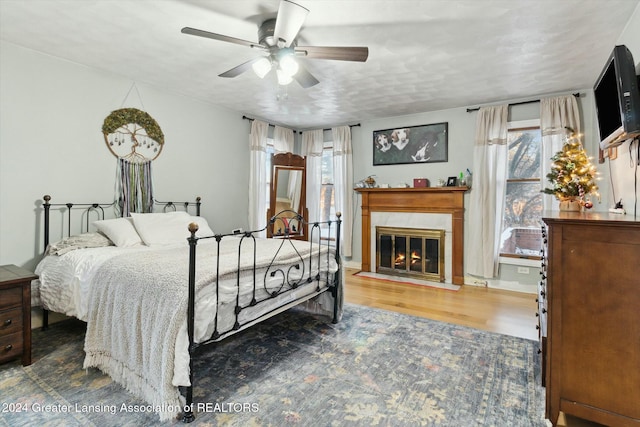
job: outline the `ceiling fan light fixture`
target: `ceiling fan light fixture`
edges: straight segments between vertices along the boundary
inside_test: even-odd
[[[298,64],[295,58],[301,56],[313,59],[366,62],[369,52],[368,47],[346,46],[298,46],[297,38],[309,12],[306,8],[290,0],[281,0],[276,17],[264,20],[258,29],[258,43],[225,35],[189,27],[182,28],[181,33],[240,45],[261,51],[266,56],[253,58],[220,74],[219,77],[230,78],[236,77],[252,68],[257,76],[262,79],[274,69],[280,86],[286,86],[294,79],[304,88],[310,88],[320,82],[308,71],[304,64]]]
[[[285,55],[280,59],[279,64],[279,68],[286,74],[290,76],[294,75],[298,72],[299,66],[293,55]]]
[[[264,57],[257,61],[252,64],[252,68],[256,75],[262,79],[263,78],[268,74],[272,67],[271,61],[268,58]]]
[[[282,86],[285,86],[291,83],[293,80],[292,76],[285,73],[282,69],[278,68],[276,71],[277,74],[278,84]]]

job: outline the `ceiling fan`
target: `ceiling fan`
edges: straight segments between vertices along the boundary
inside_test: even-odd
[[[181,28],[182,33],[246,46],[263,52],[267,55],[259,56],[235,67],[219,75],[221,77],[233,78],[252,68],[261,79],[273,69],[276,70],[279,84],[284,85],[288,84],[294,79],[304,88],[309,88],[320,82],[301,64],[296,61],[297,57],[316,59],[364,62],[368,59],[368,47],[298,46],[296,38],[305,20],[309,10],[289,0],[281,0],[276,18],[263,22],[258,31],[258,43],[188,27]]]

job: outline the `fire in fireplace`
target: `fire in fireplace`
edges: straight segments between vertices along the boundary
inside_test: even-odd
[[[412,276],[433,281],[444,282],[444,230],[385,227],[376,227],[376,272],[401,276]]]

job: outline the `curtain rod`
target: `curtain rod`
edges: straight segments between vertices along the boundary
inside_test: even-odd
[[[254,119],[243,115],[242,118],[243,119],[251,121],[256,120]],[[350,127],[359,127],[362,125],[359,123],[356,124],[348,125]],[[322,129],[322,131],[329,131],[332,129],[330,128],[324,128],[326,129]],[[298,133],[302,134],[303,131],[298,131],[294,130],[294,132],[298,132]],[[268,126],[274,127],[276,126],[272,124],[268,124]]]
[[[513,103],[509,103],[508,105],[511,106],[527,104],[531,103],[540,102],[540,99],[536,99],[532,100]],[[479,107],[475,107],[477,108],[467,108],[466,111],[468,112],[477,111],[481,108]],[[580,93],[573,93],[574,97],[578,98],[580,97]]]

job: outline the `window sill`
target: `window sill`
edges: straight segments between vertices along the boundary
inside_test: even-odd
[[[504,264],[521,266],[532,267],[541,267],[541,258],[539,257],[526,256],[522,257],[514,256],[513,257],[509,256],[500,256],[499,260],[500,264]]]

